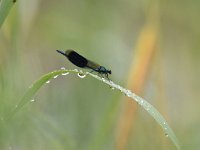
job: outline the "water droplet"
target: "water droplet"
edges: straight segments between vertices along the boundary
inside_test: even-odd
[[[148,105],[146,109],[148,112],[150,109],[150,107]]]
[[[131,97],[132,93],[130,90],[127,90],[126,93],[127,96],[130,97]]]
[[[113,81],[109,80],[110,84],[113,84]]]
[[[29,101],[34,102],[35,102],[35,99],[32,99]]]
[[[48,83],[46,84],[50,83],[50,80],[49,80],[45,82]]]
[[[64,75],[64,76],[69,74],[69,72],[66,72],[61,74]]]
[[[144,103],[143,99],[142,101],[141,99],[140,104],[143,105]]]
[[[115,88],[111,86],[110,87],[113,91]]]
[[[65,67],[61,67],[61,70],[65,70]]]
[[[122,93],[123,89],[120,87],[122,86],[116,85],[116,89],[119,89]]]
[[[102,80],[104,83],[106,81],[103,77]]]
[[[79,76],[77,77],[84,78],[86,77],[86,75],[82,73],[78,73],[77,75]]]
[[[60,75],[56,75],[53,77],[54,79],[58,77]]]
[[[169,136],[166,132],[165,135],[166,137],[170,137]]]

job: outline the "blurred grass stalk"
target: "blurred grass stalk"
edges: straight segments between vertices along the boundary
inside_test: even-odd
[[[149,6],[149,10],[146,12],[147,16],[147,22],[142,29],[138,39],[138,42],[136,48],[136,53],[133,54],[132,63],[129,74],[127,82],[128,83],[127,88],[132,90],[133,91],[138,95],[142,95],[143,90],[145,85],[145,82],[151,68],[151,65],[154,59],[154,55],[157,49],[158,41],[159,19],[159,5],[157,0]],[[133,128],[133,123],[135,119],[136,111],[138,105],[129,100],[127,97],[124,97],[123,103],[124,101],[122,113],[120,117],[118,126],[117,130],[116,143],[116,149],[118,150],[122,150],[127,149],[128,145],[129,138]]]
[[[14,4],[13,0],[1,0],[0,3],[0,27],[1,27],[7,16],[11,9]]]

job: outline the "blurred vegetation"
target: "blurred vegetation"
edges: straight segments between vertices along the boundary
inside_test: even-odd
[[[156,51],[149,67],[141,93],[151,103],[164,115],[178,137],[182,144],[182,149],[198,149],[200,136],[199,127],[200,123],[199,114],[200,81],[199,61],[200,54],[199,47],[200,33],[199,24],[200,2],[196,0],[190,1],[177,1],[167,0],[159,1],[113,0],[109,1],[87,0],[63,0],[57,1],[38,0],[30,1],[18,0],[14,5],[2,26],[0,32],[0,119],[6,116],[15,106],[30,85],[43,74],[63,67],[68,68],[77,68],[54,50],[72,48],[88,58],[112,70],[111,79],[125,86],[130,82],[131,70],[136,66],[135,62],[140,58],[132,56],[138,53],[139,37],[148,23],[156,28],[158,37],[156,45]],[[60,77],[52,81],[41,89],[34,98],[34,102],[26,106],[9,122],[0,121],[0,149],[4,150],[18,149],[22,150],[67,149],[117,149],[118,143],[117,131],[122,111],[123,96],[118,92],[91,78],[81,79],[77,76],[70,75]],[[176,149],[154,120],[142,110],[137,108],[131,126],[130,134],[127,138],[125,149]],[[156,8],[158,16],[156,19],[148,13]],[[138,79],[134,79],[135,84]]]

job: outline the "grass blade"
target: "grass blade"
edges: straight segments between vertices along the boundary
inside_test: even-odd
[[[31,101],[31,100],[38,90],[53,77],[57,77],[58,75],[71,73],[86,74],[99,80],[107,84],[111,87],[119,90],[127,96],[133,99],[134,100],[146,110],[156,121],[163,129],[165,133],[166,136],[170,138],[175,145],[176,145],[177,149],[180,149],[180,145],[178,140],[172,129],[170,127],[164,118],[152,105],[142,98],[138,96],[134,93],[129,90],[124,88],[119,85],[118,85],[111,81],[109,81],[105,79],[91,73],[86,72],[86,73],[81,72],[83,71],[79,71],[76,69],[72,70],[57,70],[44,75],[38,80],[33,84],[29,88],[25,94],[22,98],[8,117],[5,118],[5,120],[7,120],[11,118],[14,115],[26,104]]]
[[[26,92],[22,98],[19,102],[15,107],[13,111],[8,116],[3,119],[8,120],[14,115],[26,104],[31,101],[33,97],[36,93],[44,84],[48,83],[50,79],[56,76],[64,73],[68,73],[72,71],[73,70],[57,70],[59,71],[54,71],[44,75],[39,79],[32,84]]]
[[[15,2],[16,1],[10,0],[1,0],[0,3],[0,27],[1,27],[9,12]]]
[[[111,87],[119,90],[127,96],[133,99],[134,100],[146,110],[156,121],[164,130],[165,134],[165,136],[170,138],[177,148],[178,149],[180,149],[180,145],[178,140],[172,129],[170,127],[162,115],[149,103],[144,99],[127,89],[124,88],[119,85],[115,84],[114,82],[103,79],[96,75],[89,73],[89,75],[97,79],[102,81],[107,84]]]

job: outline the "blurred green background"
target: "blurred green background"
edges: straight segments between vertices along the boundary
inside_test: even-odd
[[[126,87],[128,81],[127,79],[133,60],[132,56],[135,52],[139,34],[147,22],[152,22],[147,19],[150,10],[156,9],[158,17],[156,21],[159,33],[158,47],[142,96],[157,108],[163,114],[182,144],[182,149],[198,149],[200,136],[200,107],[200,88],[199,71],[200,53],[199,46],[200,34],[200,22],[199,18],[200,10],[200,1],[195,0],[191,1],[164,0],[160,1],[136,0],[92,0],[61,0],[57,1],[49,0],[19,0],[11,10],[0,31],[0,113],[1,119],[13,109],[30,85],[44,74],[63,67],[70,69],[77,68],[65,58],[57,53],[55,49],[74,49],[84,56],[112,70],[111,79],[116,82]],[[0,150],[42,150],[46,149],[51,150],[89,150],[103,149],[107,150],[116,149],[116,131],[121,109],[123,95],[117,91],[111,89],[95,79],[89,77],[82,79],[75,75],[70,74],[66,76],[61,76],[42,87],[34,97],[35,101],[26,105],[9,123],[0,123]],[[172,142],[166,137],[160,126],[139,106],[131,135],[126,149],[176,149]],[[162,97],[158,96],[162,91]]]

